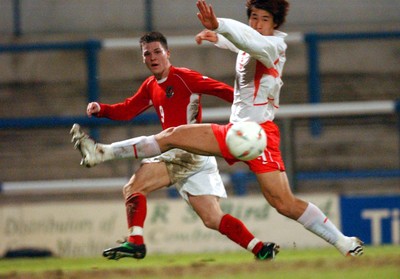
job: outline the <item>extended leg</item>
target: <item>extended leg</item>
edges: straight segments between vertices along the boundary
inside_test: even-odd
[[[318,207],[313,204],[297,198],[293,195],[290,189],[285,172],[276,171],[268,173],[257,174],[257,178],[260,183],[263,194],[271,206],[273,206],[279,213],[300,223],[307,229],[325,240],[336,247],[344,256],[359,256],[363,254],[363,242],[355,237],[348,237],[342,234],[337,228],[322,212]]]
[[[226,236],[231,240],[254,254],[256,259],[265,260],[269,260],[274,259],[279,250],[279,246],[270,242],[264,243],[255,237],[247,228],[243,223],[243,222],[229,214],[225,214],[221,209],[218,197],[209,195],[199,196],[195,196],[189,195],[189,201],[193,208],[202,220],[204,224],[207,228],[213,229],[218,231],[222,234]]]
[[[81,164],[87,167],[91,167],[105,161],[124,158],[146,158],[155,156],[173,148],[179,148],[200,155],[214,155],[221,156],[218,145],[211,128],[211,124],[204,124],[184,125],[174,128],[167,129],[154,136],[142,136],[110,144],[109,145],[97,143],[86,134],[82,130],[79,124],[74,124],[70,132],[72,136],[72,140],[74,147],[80,151],[82,156]]]
[[[116,159],[131,158],[141,158],[159,155],[161,151],[153,135],[148,137],[144,136],[137,137],[130,139],[109,144],[103,144],[97,143],[84,132],[82,130],[79,124],[74,124],[70,132],[72,136],[72,142],[74,143],[74,147],[80,151],[82,157],[81,164],[87,167],[92,167],[103,162]]]

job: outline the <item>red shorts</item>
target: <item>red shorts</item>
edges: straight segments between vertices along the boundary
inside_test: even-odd
[[[250,170],[256,173],[261,173],[270,172],[278,170],[281,171],[285,171],[285,167],[284,164],[279,147],[280,145],[280,134],[279,129],[276,124],[268,120],[267,122],[260,124],[263,128],[266,133],[267,137],[267,145],[263,153],[258,158],[248,161],[242,161],[249,166]],[[225,125],[211,124],[214,134],[217,140],[222,154],[227,163],[231,165],[235,163],[241,161],[237,159],[230,153],[225,141],[226,136],[227,132],[233,124],[231,123]]]

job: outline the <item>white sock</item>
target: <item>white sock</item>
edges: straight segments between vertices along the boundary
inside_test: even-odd
[[[161,154],[160,148],[154,136],[141,136],[135,138],[113,143],[109,146],[113,149],[112,150],[114,158],[146,158],[154,156]]]
[[[339,240],[343,240],[346,238],[337,228],[326,216],[318,207],[311,203],[309,203],[307,208],[297,221],[302,224],[305,228],[324,239],[329,243],[336,246],[336,244]]]
[[[251,252],[252,252],[252,251],[256,245],[260,242],[260,240],[256,238],[253,238],[248,245],[246,249]]]
[[[130,236],[134,236],[138,235],[143,236],[143,228],[138,226],[134,226],[130,228],[129,227],[128,234]]]

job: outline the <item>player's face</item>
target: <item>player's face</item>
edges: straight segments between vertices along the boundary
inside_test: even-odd
[[[157,79],[161,79],[167,77],[168,75],[170,64],[169,58],[170,56],[170,52],[164,48],[160,42],[153,42],[147,43],[142,44],[142,51],[143,61],[152,73]]]
[[[265,36],[268,36],[273,35],[275,24],[273,20],[273,15],[267,11],[261,9],[253,8],[252,9],[249,19],[249,26],[250,26],[261,34]]]

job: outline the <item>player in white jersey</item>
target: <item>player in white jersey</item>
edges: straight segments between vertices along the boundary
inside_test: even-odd
[[[226,134],[233,123],[243,121],[255,121],[262,126],[267,136],[267,146],[262,155],[254,160],[245,162],[255,174],[259,183],[263,195],[269,204],[281,214],[302,224],[305,228],[319,236],[334,246],[345,256],[360,256],[363,252],[363,242],[356,237],[350,237],[343,235],[318,207],[311,203],[300,199],[293,195],[286,175],[285,168],[279,148],[280,136],[278,127],[273,123],[275,111],[279,106],[279,95],[282,84],[281,78],[285,57],[286,45],[284,41],[285,34],[276,30],[284,23],[289,4],[286,0],[247,0],[246,4],[248,20],[248,25],[229,19],[217,18],[211,6],[203,0],[198,0],[197,5],[199,10],[198,18],[206,29],[197,35],[196,39],[198,43],[205,40],[215,43],[219,46],[238,52],[236,67],[235,90],[230,123],[226,125],[209,124],[185,125],[174,128],[167,129],[156,135],[148,137],[131,139],[129,144],[135,148],[137,157],[146,157],[155,155],[173,148],[180,148],[197,154],[222,156],[231,164],[239,161],[230,154],[225,141]],[[110,145],[96,144],[92,141],[84,139],[84,135],[80,130],[78,125],[72,128],[73,139],[83,154],[83,164],[90,166],[105,161],[115,159],[120,148]],[[129,149],[124,155],[134,157],[133,152]]]

